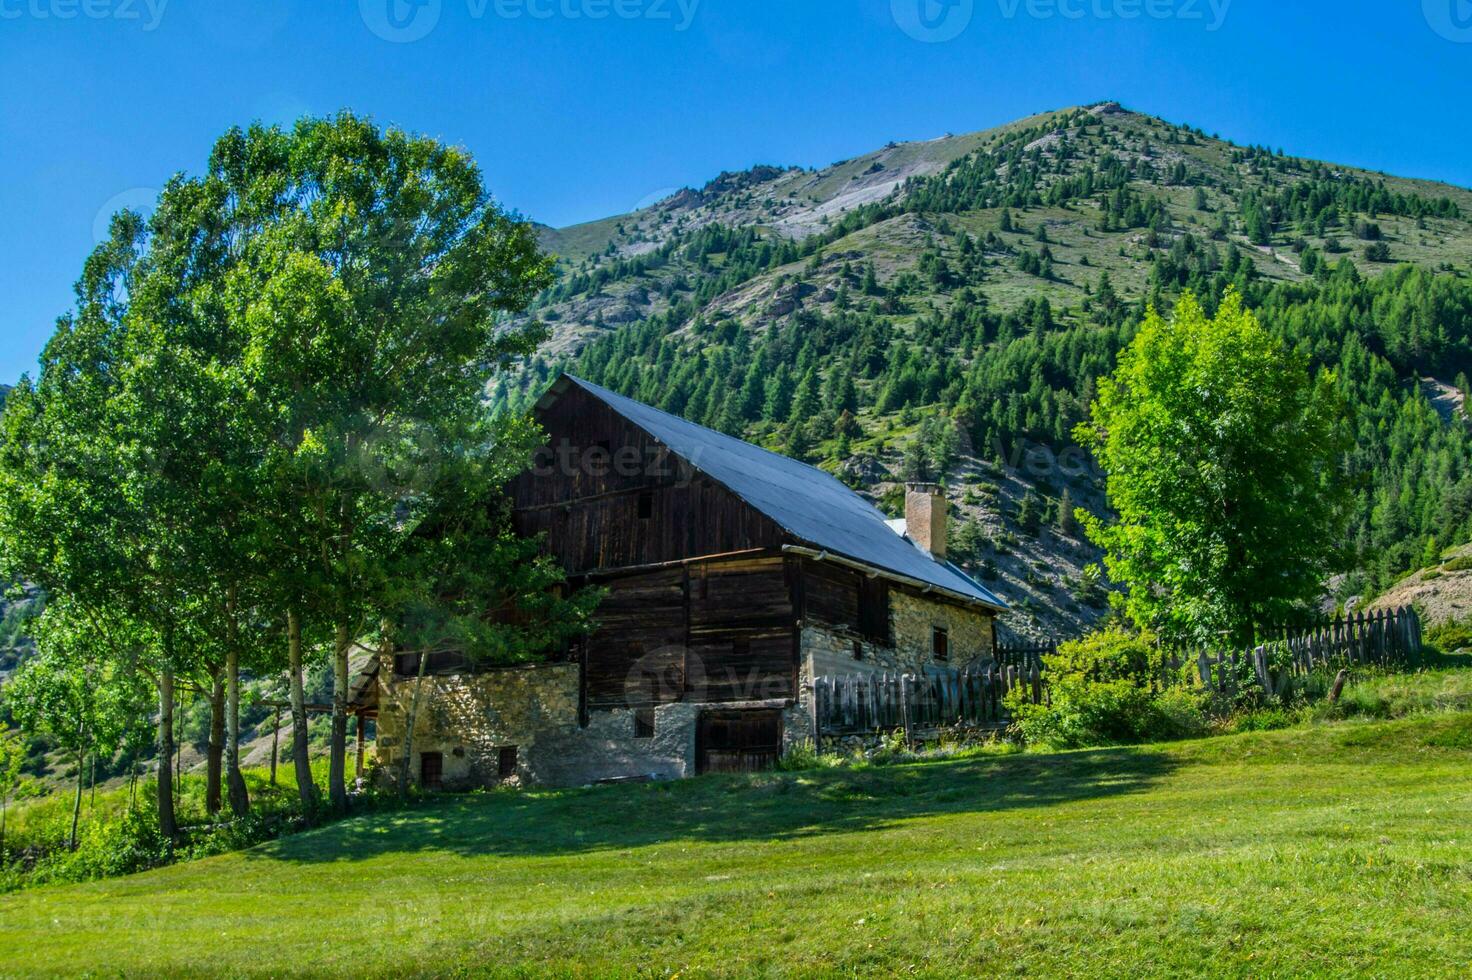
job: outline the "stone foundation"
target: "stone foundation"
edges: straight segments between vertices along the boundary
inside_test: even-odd
[[[389,682],[381,684],[376,748],[378,762],[387,778],[396,778],[404,747],[404,730],[416,686],[424,684],[414,733],[410,777],[418,782],[422,753],[437,752],[442,756],[442,784],[448,788],[543,782],[556,771],[557,744],[578,730],[579,667],[573,664],[553,664],[501,669],[471,675],[391,678],[391,667],[385,663],[379,674]],[[515,772],[501,776],[502,749],[516,749]]]
[[[403,731],[416,684],[424,684],[412,748],[410,780],[419,782],[423,753],[440,753],[442,760],[442,785],[449,790],[505,784],[558,786],[581,785],[606,779],[678,779],[697,773],[696,734],[702,709],[779,709],[782,713],[784,747],[813,741],[813,726],[808,702],[812,675],[802,678],[802,699],[712,704],[680,702],[653,707],[653,733],[646,737],[636,737],[636,710],[630,708],[590,711],[586,727],[578,719],[579,666],[572,664],[552,664],[491,671],[474,675],[392,679],[381,685],[377,749],[381,778],[395,779],[403,750]],[[503,749],[516,749],[515,773],[504,777],[500,771]]]

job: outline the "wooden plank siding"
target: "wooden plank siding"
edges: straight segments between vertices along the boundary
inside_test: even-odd
[[[685,699],[717,703],[795,698],[797,657],[795,618],[787,561],[779,557],[714,559],[671,568],[643,571],[599,580],[609,593],[596,615],[600,626],[587,641],[584,676],[586,706],[590,709],[642,707]]]
[[[572,575],[764,548],[780,548],[784,532],[765,515],[679,460],[667,456],[660,445],[602,403],[574,387],[540,417],[550,442],[535,466],[512,481],[513,522],[519,535],[546,535],[546,548]]]
[[[803,545],[768,516],[698,470],[702,460],[673,457],[662,444],[584,388],[573,384],[538,412],[549,441],[533,467],[510,484],[514,529],[523,536],[544,536],[546,551],[562,565],[573,583],[594,582],[609,591],[596,616],[600,627],[581,644],[582,680],[579,712],[646,707],[682,700],[723,704],[797,699],[803,623],[810,622],[885,646],[892,645],[891,594],[906,587],[838,564],[782,554],[783,545]]]
[[[863,575],[857,571],[834,564],[803,558],[800,566],[804,600],[802,620],[843,633],[857,636],[884,645],[892,643],[889,604],[890,583],[880,577]]]
[[[587,708],[641,707],[681,700],[686,686],[686,594],[684,569],[675,568],[615,579],[601,584],[609,591],[596,613],[600,628],[585,641],[584,697]]]
[[[689,566],[690,606],[689,645],[692,660],[704,676],[690,680],[705,689],[699,700],[726,702],[793,698],[796,691],[795,611],[788,562],[779,557],[758,559],[713,562]]]

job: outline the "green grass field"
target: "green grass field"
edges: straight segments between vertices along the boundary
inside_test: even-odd
[[[1465,974],[1472,965],[1472,713],[1442,712],[1396,721],[1351,721],[1159,746],[695,779],[680,783],[450,798],[404,813],[358,818],[243,852],[94,884],[40,888],[0,897],[0,973],[203,974],[492,973],[577,975],[921,974],[1440,976]]]

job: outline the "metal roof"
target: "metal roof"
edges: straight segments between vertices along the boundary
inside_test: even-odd
[[[695,468],[718,482],[805,544],[893,574],[925,583],[999,610],[1008,608],[1005,602],[949,562],[940,561],[889,526],[883,513],[828,473],[798,461],[685,420],[565,373],[544,396],[538,407],[546,407],[570,385],[576,385],[649,434]]]

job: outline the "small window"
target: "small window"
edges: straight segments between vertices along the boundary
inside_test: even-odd
[[[859,634],[871,643],[887,646],[891,644],[890,631],[890,609],[888,584],[885,580],[877,578],[862,578],[860,582],[858,601]]]
[[[635,710],[634,717],[634,739],[646,739],[653,738],[655,731],[655,712],[653,708],[644,708]]]
[[[860,640],[856,639],[852,641],[852,656],[855,661],[859,661],[863,660],[863,647]]]
[[[949,659],[949,641],[947,629],[942,627],[934,627],[932,635],[932,650],[934,659],[942,661]]]
[[[518,762],[518,750],[514,745],[498,749],[498,774],[501,779],[506,779],[516,775]]]
[[[435,790],[442,788],[443,764],[443,757],[441,752],[423,752],[421,756],[421,764],[420,781],[422,789]]]
[[[648,491],[639,492],[637,501],[638,517],[641,520],[648,520],[653,517],[654,497],[653,493]]]

